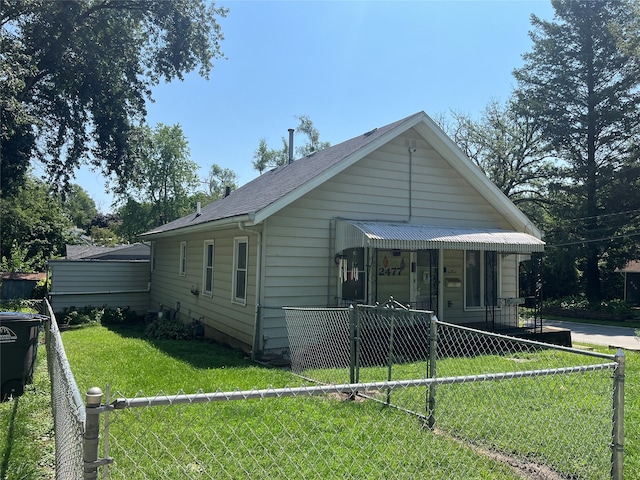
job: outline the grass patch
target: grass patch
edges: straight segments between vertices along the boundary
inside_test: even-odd
[[[42,480],[43,479],[54,479],[55,451],[53,433],[53,422],[51,414],[50,384],[47,370],[46,347],[41,344],[38,349],[37,362],[34,371],[33,382],[25,387],[25,391],[23,395],[12,400],[0,403],[0,479]]]
[[[465,478],[517,478],[510,468],[469,449],[455,440],[433,436],[416,418],[373,402],[345,402],[335,398],[297,397],[293,398],[237,401],[209,404],[132,409],[110,413],[110,454],[119,460],[109,469],[114,478],[181,478],[192,477],[218,478],[223,470],[231,478],[274,476],[280,478],[347,478],[378,477],[383,471],[403,479],[426,475],[436,478],[449,478],[452,471],[464,472]],[[63,332],[63,340],[80,390],[110,384],[113,396],[153,396],[159,393],[173,394],[178,392],[247,390],[272,387],[301,386],[302,380],[287,371],[256,365],[240,351],[205,342],[145,339],[140,329],[118,327],[109,329],[98,326]]]
[[[525,448],[510,429],[512,420],[496,404],[484,384],[449,385],[438,389],[438,404],[447,406],[447,416],[438,416],[437,428],[458,434],[431,435],[416,419],[373,402],[344,402],[336,398],[288,398],[135,409],[111,412],[111,454],[118,461],[110,470],[110,478],[218,478],[224,469],[233,478],[261,477],[334,478],[378,477],[392,471],[395,478],[518,478],[513,470],[468,445],[499,437],[491,428],[503,429],[512,442],[491,446],[506,453]],[[285,371],[256,365],[242,352],[204,341],[148,340],[141,329],[117,325],[109,328],[94,326],[63,332],[63,341],[82,395],[91,387],[111,385],[112,397],[185,393],[195,393],[197,388],[207,391],[299,386],[302,381]],[[550,439],[544,427],[527,455],[535,462],[542,455],[546,461],[568,471],[577,469],[585,474],[579,478],[600,478],[601,465],[584,465],[576,438],[590,435],[610,421],[595,425],[590,421],[594,408],[608,413],[607,391],[581,391],[571,385],[549,390],[540,378],[518,380],[522,385],[513,384],[514,395],[523,390],[539,396],[515,405],[522,428],[552,414],[578,420],[553,427],[560,432]],[[40,347],[34,382],[18,401],[0,404],[0,433],[0,445],[3,454],[2,479],[52,478],[53,450],[45,348]],[[639,354],[630,352],[627,356],[625,423],[625,478],[640,478],[640,383]],[[483,366],[464,358],[466,373],[521,368],[540,368],[540,364],[563,364],[563,358],[482,358]],[[410,389],[392,394],[391,402],[424,403],[424,389],[417,398]],[[424,372],[424,366],[394,366],[393,379]],[[385,368],[361,372],[362,381],[386,378]],[[549,460],[545,449],[551,444],[561,445],[561,458]],[[460,365],[441,363],[438,371],[442,376],[460,370]],[[187,455],[183,444],[196,445],[193,456]],[[563,406],[578,405],[580,412],[562,410]],[[613,353],[604,347],[596,350]]]

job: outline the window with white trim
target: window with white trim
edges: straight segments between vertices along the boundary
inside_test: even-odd
[[[181,243],[180,241],[180,261],[179,272],[181,276],[185,276],[186,274],[187,251],[187,245],[186,241],[182,241]]]
[[[207,295],[212,296],[213,290],[213,283],[214,261],[214,240],[207,240],[204,242],[203,263],[203,294]]]
[[[234,259],[233,282],[233,301],[245,304],[246,302],[247,279],[248,251],[248,237],[236,237],[234,240]]]
[[[498,293],[498,277],[499,273],[497,252],[493,251],[467,250],[465,253],[465,308],[482,308],[486,306],[493,306],[497,305]]]

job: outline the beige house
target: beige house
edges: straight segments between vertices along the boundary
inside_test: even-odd
[[[440,320],[495,328],[495,319],[512,324],[517,316],[519,263],[531,254],[544,249],[540,231],[506,198],[423,111],[272,170],[196,212],[141,235],[142,240],[151,241],[151,307],[176,310],[183,321],[198,320],[204,322],[206,335],[261,353],[283,353],[289,348],[282,306],[337,306],[353,302],[384,303],[392,296],[397,302],[435,311]]]

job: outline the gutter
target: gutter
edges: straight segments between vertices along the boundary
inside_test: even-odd
[[[208,231],[228,228],[241,223],[245,224],[248,222],[253,223],[255,219],[255,212],[242,215],[220,219],[202,222],[200,222],[194,225],[186,225],[174,228],[174,229],[163,231],[152,231],[140,234],[136,237],[146,240],[150,240],[158,238],[168,237],[191,233],[196,233],[204,231]]]

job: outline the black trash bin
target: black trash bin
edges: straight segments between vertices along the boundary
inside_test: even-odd
[[[13,312],[0,312],[0,400],[4,401],[23,394],[25,385],[32,381],[37,351],[39,329],[42,323],[43,317],[38,315]]]

